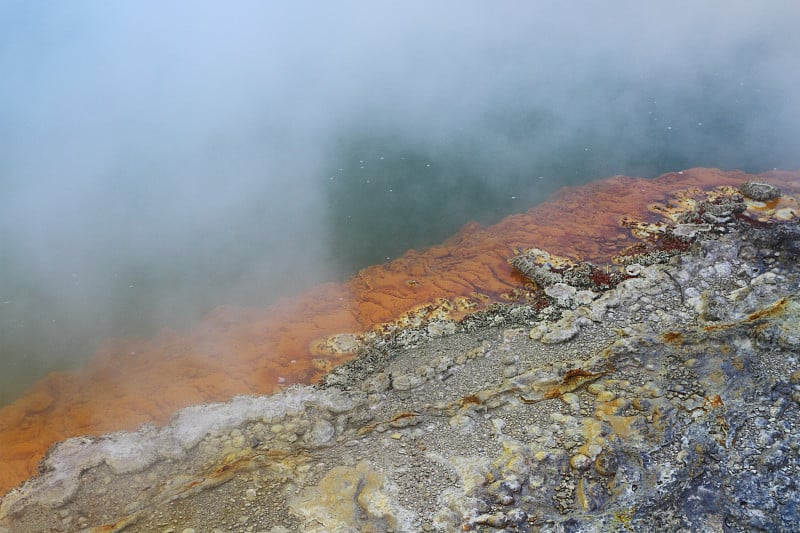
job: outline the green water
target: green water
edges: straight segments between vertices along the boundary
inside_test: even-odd
[[[612,116],[616,109],[597,108],[583,117],[566,138],[551,139],[549,132],[563,133],[563,124],[532,102],[522,102],[516,110],[507,106],[493,111],[479,126],[480,136],[458,131],[446,142],[409,141],[371,130],[369,136],[354,134],[339,145],[338,164],[332,167],[326,185],[329,256],[342,276],[362,266],[384,261],[408,249],[432,245],[454,234],[467,220],[489,225],[509,214],[523,211],[547,198],[561,187],[619,174],[646,177],[697,166],[760,172],[774,168],[799,168],[800,155],[786,143],[785,132],[792,118],[781,114],[772,95],[741,86],[732,92],[727,88],[736,79],[717,76],[702,87],[685,88],[682,95],[659,91],[656,85],[625,116]],[[600,89],[608,96],[614,92],[613,86]]]

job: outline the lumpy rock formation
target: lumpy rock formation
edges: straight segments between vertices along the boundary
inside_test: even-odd
[[[395,263],[365,270],[348,285],[352,299],[329,311],[340,318],[316,329],[304,346],[308,360],[342,362],[315,385],[294,385],[267,396],[239,396],[226,402],[196,405],[180,410],[163,425],[145,424],[136,431],[72,437],[51,448],[39,463],[38,475],[6,495],[0,504],[0,531],[517,531],[794,531],[798,522],[800,455],[800,305],[798,301],[800,238],[796,195],[799,175],[778,172],[759,176],[696,169],[650,181],[617,178],[558,195],[555,201],[487,228],[471,228],[441,247],[408,254]],[[21,424],[56,411],[52,394],[42,385],[27,398]],[[619,194],[625,188],[646,211],[582,208]],[[548,222],[556,205],[561,215],[564,246]],[[422,301],[409,297],[422,287],[427,287]],[[237,319],[244,323],[258,315],[241,312]],[[538,232],[522,235],[526,223]],[[175,334],[175,346],[189,341]]]

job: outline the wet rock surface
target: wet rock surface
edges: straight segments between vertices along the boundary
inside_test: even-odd
[[[494,305],[459,322],[434,321],[365,343],[358,358],[334,370],[319,387],[297,386],[268,397],[240,397],[228,402],[183,409],[163,429],[147,425],[137,432],[68,440],[50,450],[37,477],[6,496],[0,505],[0,532],[11,531],[319,531],[795,531],[800,518],[800,317],[797,221],[762,222],[722,209],[687,241],[687,249],[650,263],[632,259],[624,277],[614,286],[593,291],[572,285],[563,271],[536,304]]]

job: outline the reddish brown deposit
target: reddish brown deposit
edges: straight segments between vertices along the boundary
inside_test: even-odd
[[[165,331],[153,339],[122,339],[106,343],[82,371],[51,373],[13,403],[0,409],[0,495],[35,473],[38,462],[51,445],[68,437],[134,429],[145,422],[166,423],[174,412],[191,404],[224,401],[240,394],[264,394],[291,383],[313,383],[330,366],[343,360],[326,360],[311,354],[310,345],[316,340],[340,332],[360,332],[394,320],[410,310],[436,301],[464,296],[479,302],[501,301],[501,296],[525,283],[506,261],[516,249],[536,247],[561,256],[603,264],[634,242],[621,220],[656,220],[660,216],[648,208],[654,203],[667,201],[669,192],[688,188],[709,189],[719,185],[737,185],[755,177],[739,172],[725,172],[714,169],[694,169],[650,179],[614,177],[577,187],[561,189],[550,201],[485,228],[472,223],[442,244],[421,251],[411,250],[392,262],[366,268],[344,284],[325,284],[260,310],[219,306],[188,332]],[[794,191],[800,190],[800,173],[770,172],[758,178]],[[457,319],[468,311],[460,310],[451,314]]]

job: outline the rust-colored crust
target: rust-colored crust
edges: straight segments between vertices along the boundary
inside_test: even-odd
[[[604,265],[637,242],[624,221],[656,222],[663,219],[665,207],[677,202],[669,193],[683,190],[682,199],[722,185],[735,186],[754,178],[773,183],[792,193],[800,191],[800,173],[772,171],[759,176],[713,169],[693,169],[649,179],[618,176],[559,191],[547,202],[486,228],[472,222],[442,244],[423,250],[411,250],[390,263],[368,267],[343,284],[324,284],[260,310],[221,306],[187,332],[164,331],[153,339],[118,339],[107,342],[81,371],[52,373],[32,387],[23,397],[0,409],[0,495],[36,473],[37,464],[51,445],[73,436],[134,429],[147,421],[164,425],[175,411],[193,404],[228,400],[238,394],[267,394],[292,383],[312,383],[335,363],[311,348],[334,333],[359,333],[373,329],[384,331],[388,322],[405,325],[432,318],[460,318],[495,302],[512,300],[526,281],[506,261],[517,250],[535,247],[575,260]],[[336,363],[353,354],[336,354]]]

